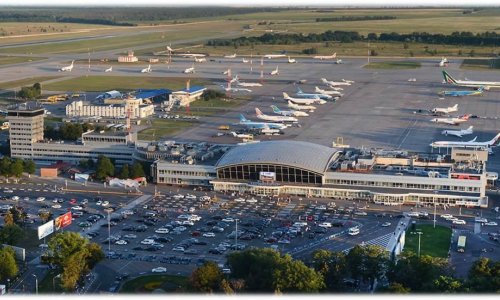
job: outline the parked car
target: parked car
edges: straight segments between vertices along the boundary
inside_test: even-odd
[[[168,270],[164,267],[155,267],[157,268],[153,268],[152,271],[154,273],[163,273],[167,271]]]
[[[206,237],[211,237],[209,238],[215,237],[215,234],[211,232],[206,232],[208,233],[204,233],[203,236]]]

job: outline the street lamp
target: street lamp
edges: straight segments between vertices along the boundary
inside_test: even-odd
[[[434,218],[433,222],[434,224],[433,228],[435,228],[436,224],[436,204],[434,201]]]
[[[235,219],[235,248],[238,249],[237,247],[238,233],[238,220],[240,219]]]
[[[53,290],[55,293],[55,280],[56,278],[60,278],[62,274],[58,274],[57,276],[53,277]]]
[[[415,233],[419,234],[418,235],[418,258],[420,258],[421,241],[421,234],[422,236],[423,232],[419,231]]]
[[[31,275],[35,277],[35,281],[36,295],[38,295],[38,282],[37,275],[33,274]]]
[[[108,255],[110,252],[111,239],[110,236],[110,210],[107,211],[108,217]]]

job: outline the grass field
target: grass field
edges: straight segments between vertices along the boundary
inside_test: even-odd
[[[21,22],[23,23],[13,22],[2,22],[0,25],[0,34],[4,37],[23,35],[31,35],[46,34],[57,33],[72,32],[84,30],[88,30],[106,28],[111,26],[96,25],[90,24],[66,23],[61,23],[55,22],[49,23],[37,22],[29,23]]]
[[[132,90],[140,88],[166,88],[175,90],[184,88],[186,85],[186,78],[176,78],[156,77],[140,76],[142,77],[128,76],[83,76],[52,83],[42,86],[43,90],[60,91],[106,91],[115,89],[124,91],[125,90]],[[200,79],[191,79],[191,86],[198,85],[204,85],[208,82]]]
[[[219,113],[226,113],[229,109],[240,106],[250,99],[244,96],[240,96],[240,97],[228,99],[213,99],[208,101],[200,100],[195,101],[190,104],[190,114],[194,116],[208,116],[213,115]],[[187,114],[185,108],[178,108],[180,109],[175,109],[170,112],[171,115],[175,115],[177,114],[182,116]]]
[[[149,275],[136,278],[125,282],[119,292],[119,293],[148,294],[157,289],[160,289],[166,292],[177,292],[175,293],[186,292],[187,278],[182,276],[166,275]]]
[[[39,57],[32,57],[12,56],[0,56],[0,65],[6,65],[20,63],[36,61],[45,59],[47,58]]]
[[[190,127],[196,123],[185,121],[180,121],[168,119],[153,119],[152,122],[151,127],[143,130],[138,133],[138,140],[157,140],[162,137],[174,134],[180,131]]]
[[[437,226],[434,229],[432,224],[426,224],[424,225],[416,225],[416,230],[423,232],[420,243],[421,245],[421,255],[429,255],[435,257],[447,258],[451,240],[451,234],[452,232],[450,228],[442,226]],[[418,234],[412,234],[411,225],[406,234],[405,251],[411,251],[418,254]]]
[[[60,76],[42,76],[38,77],[31,77],[19,80],[11,81],[4,82],[0,83],[0,89],[5,89],[12,88],[20,86],[31,86],[35,83],[39,82],[39,83],[50,80],[62,77]],[[42,85],[42,89],[46,88],[44,87],[46,86]]]
[[[462,63],[460,67],[461,68],[465,69],[488,70],[496,70],[500,69],[500,59],[465,59]]]
[[[420,62],[396,61],[384,61],[382,62],[371,62],[371,63],[364,66],[365,68],[374,69],[414,69],[422,67]]]

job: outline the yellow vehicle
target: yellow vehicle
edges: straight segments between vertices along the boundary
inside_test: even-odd
[[[47,101],[51,102],[64,101],[68,99],[70,99],[69,98],[68,94],[62,94],[58,95],[54,95],[47,97]]]
[[[220,130],[228,130],[231,128],[227,125],[221,125],[217,128]]]

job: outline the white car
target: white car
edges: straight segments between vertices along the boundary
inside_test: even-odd
[[[184,222],[183,220],[182,225],[194,226],[194,222],[187,220],[185,221]]]
[[[201,219],[201,217],[197,215],[191,215],[189,218],[190,221],[200,221]]]
[[[236,202],[243,202],[247,201],[243,198],[237,198],[233,200]]]
[[[13,196],[11,199],[14,201],[19,201],[20,199],[20,197],[18,196]]]
[[[79,206],[74,206],[70,208],[73,210],[83,210],[83,207]]]
[[[192,213],[193,212],[195,211],[195,207],[190,207],[188,211]]]
[[[13,190],[7,189],[3,191],[6,193],[13,193]]]
[[[466,221],[465,220],[457,219],[458,220],[454,220],[453,223],[454,224],[458,224],[465,225],[466,223]]]
[[[102,202],[101,206],[105,207],[109,205],[109,202],[107,201],[103,201],[105,202]]]
[[[137,235],[133,234],[127,234],[122,237],[129,239],[133,239],[137,238]]]
[[[150,245],[155,243],[156,242],[152,239],[145,239],[143,240],[139,243],[146,245]]]
[[[257,199],[253,198],[249,199],[247,199],[246,202],[251,203],[256,203],[259,201]]]
[[[183,252],[185,251],[184,247],[178,246],[177,246],[173,248],[172,251],[176,251]]]
[[[53,207],[51,208],[57,209],[61,208],[61,205],[59,204],[55,204],[51,206]]]
[[[24,201],[28,201],[31,199],[28,197],[24,197],[23,199]]]
[[[157,268],[153,268],[152,271],[154,273],[164,273],[168,270],[164,267],[155,267]]]
[[[383,227],[388,227],[392,224],[389,222],[386,222],[380,225]]]
[[[443,218],[446,219],[454,218],[453,217],[451,214],[444,214],[440,216]]]
[[[203,234],[203,237],[208,237],[212,238],[216,236],[215,235],[213,232],[207,232]]]
[[[38,202],[41,202],[45,200],[45,197],[39,197],[35,200]]]
[[[367,213],[363,211],[358,211],[354,213],[355,215],[362,216],[367,216]]]
[[[220,221],[224,222],[232,222],[236,221],[232,218],[225,218]]]
[[[155,233],[165,234],[169,233],[169,230],[166,228],[159,228],[155,230]]]
[[[126,245],[129,243],[127,241],[123,240],[119,240],[115,242],[115,244],[120,245]]]
[[[410,212],[406,214],[410,217],[418,217],[419,215],[419,213],[417,212]]]
[[[126,210],[121,213],[124,215],[133,215],[134,213],[134,212],[130,210]]]
[[[100,200],[96,202],[97,207],[98,206],[101,206],[102,204],[102,200],[101,202]]]
[[[318,210],[326,210],[327,209],[325,205],[321,205],[315,208]]]
[[[327,228],[331,228],[332,226],[332,224],[328,222],[324,222],[318,225],[320,227]]]
[[[190,200],[196,200],[197,197],[194,195],[188,194],[183,198]]]
[[[484,225],[491,226],[497,226],[498,225],[497,222],[491,221],[490,222],[484,223]]]
[[[185,198],[183,197],[185,196],[181,194],[177,194],[172,197],[177,200]]]

